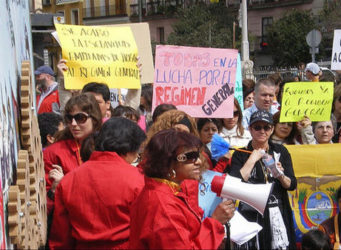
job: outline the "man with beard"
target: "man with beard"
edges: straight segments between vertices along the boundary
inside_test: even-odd
[[[40,92],[40,95],[37,95],[37,101],[36,99],[38,114],[49,112],[60,113],[60,107],[58,89],[58,84],[55,80],[54,73],[52,69],[48,65],[44,65],[37,68],[34,73],[35,74],[36,84]]]

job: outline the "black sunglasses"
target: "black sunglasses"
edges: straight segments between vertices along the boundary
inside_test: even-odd
[[[234,117],[238,117],[239,115],[239,111],[237,110],[238,111],[234,111],[233,114]]]
[[[65,117],[65,121],[67,124],[71,124],[73,120],[74,118],[77,124],[81,124],[85,123],[90,116],[91,115],[89,115],[82,113],[78,113],[74,115],[66,114]]]
[[[271,130],[273,128],[271,126],[267,125],[263,126],[259,125],[256,125],[252,127],[255,131],[259,131],[263,129],[264,129],[265,132],[267,132]]]
[[[190,151],[192,152],[182,153],[184,154],[179,154],[176,158],[178,162],[187,163],[193,163],[197,161],[200,156],[200,155],[199,151]]]

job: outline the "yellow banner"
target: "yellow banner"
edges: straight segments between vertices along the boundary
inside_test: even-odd
[[[311,121],[326,121],[330,120],[333,97],[333,90],[334,86],[333,82],[291,82],[284,85],[282,102],[281,111],[280,122],[296,122],[302,120],[304,116],[308,116]]]
[[[341,144],[321,144],[319,145],[285,145],[291,155],[294,169],[298,184],[296,190],[289,193],[289,198],[293,212],[295,224],[296,239],[299,243],[303,234],[337,213],[337,202],[334,195],[336,191],[341,184]]]
[[[140,88],[140,81],[139,70],[137,67],[137,62],[138,50],[130,27],[87,26],[73,25],[55,24],[58,35],[61,45],[63,58],[67,60],[68,71],[64,73],[65,89],[82,89],[84,85],[90,82],[95,82],[106,83],[111,88],[127,88],[136,89]]]

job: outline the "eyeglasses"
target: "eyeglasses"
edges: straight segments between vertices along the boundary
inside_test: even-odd
[[[184,154],[179,154],[176,158],[178,162],[187,163],[193,163],[197,161],[200,156],[200,155],[199,151],[190,151],[192,152],[182,153]]]
[[[78,124],[84,124],[87,120],[90,116],[91,117],[90,115],[82,113],[78,113],[74,115],[68,114],[65,115],[65,121],[67,124],[71,124],[73,120],[74,118],[76,122]]]
[[[252,127],[255,131],[259,131],[263,129],[264,129],[265,132],[267,132],[271,130],[273,128],[271,126],[267,125],[264,126],[256,125]]]
[[[238,117],[239,115],[239,111],[237,110],[238,111],[234,111],[233,114],[234,117]]]

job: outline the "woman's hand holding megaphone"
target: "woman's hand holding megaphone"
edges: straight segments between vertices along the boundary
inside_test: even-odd
[[[235,206],[233,201],[229,199],[220,203],[216,208],[211,217],[217,220],[222,224],[224,225],[225,224],[233,217],[235,209]]]

